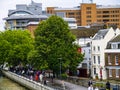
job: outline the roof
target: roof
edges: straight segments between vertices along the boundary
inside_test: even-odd
[[[12,16],[4,18],[4,20],[8,20],[21,19],[41,19],[39,18],[44,19],[45,19],[49,18],[45,15],[21,15],[17,16]]]
[[[101,29],[103,30],[99,30],[95,37],[92,39],[95,40],[103,39],[109,30],[107,29]]]
[[[120,42],[120,33],[119,35],[115,37],[115,38],[110,41],[111,42]]]
[[[98,10],[99,9],[106,8],[120,8],[120,5],[97,5]]]
[[[55,10],[80,10],[80,8],[55,8]]]

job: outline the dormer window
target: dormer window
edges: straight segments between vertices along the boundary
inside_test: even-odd
[[[117,44],[113,43],[115,44],[111,44],[111,48],[113,49],[117,49]]]
[[[118,49],[120,49],[120,42],[118,45]]]

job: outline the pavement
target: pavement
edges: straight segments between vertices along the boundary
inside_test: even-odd
[[[88,90],[87,87],[85,87],[71,83],[63,80],[54,79],[53,82],[53,83],[58,84],[59,84],[62,89],[59,90]],[[47,82],[52,82],[50,80]]]

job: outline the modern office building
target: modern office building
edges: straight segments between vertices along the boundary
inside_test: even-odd
[[[31,4],[29,5],[24,4],[20,4],[16,5],[16,9],[14,10],[9,10],[8,13],[8,17],[4,18],[5,21],[6,19],[5,28],[6,29],[11,29],[9,30],[18,29],[26,29],[26,27],[29,23],[33,22],[32,23],[34,22],[35,23],[41,22],[39,21],[46,20],[48,17],[46,15],[42,15],[42,3],[36,3],[32,1],[31,0]]]
[[[85,26],[95,24],[99,24],[103,23],[107,24],[108,27],[114,26],[118,26],[116,27],[120,28],[120,5],[109,5],[105,6],[101,5],[96,5],[96,3],[81,3],[80,6],[72,8],[66,8],[52,7],[48,7],[46,8],[46,12],[49,14],[55,14],[63,16],[69,18],[75,18],[77,21],[77,25],[80,26]]]

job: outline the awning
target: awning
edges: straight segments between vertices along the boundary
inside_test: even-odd
[[[106,66],[107,69],[120,69],[120,66]]]

